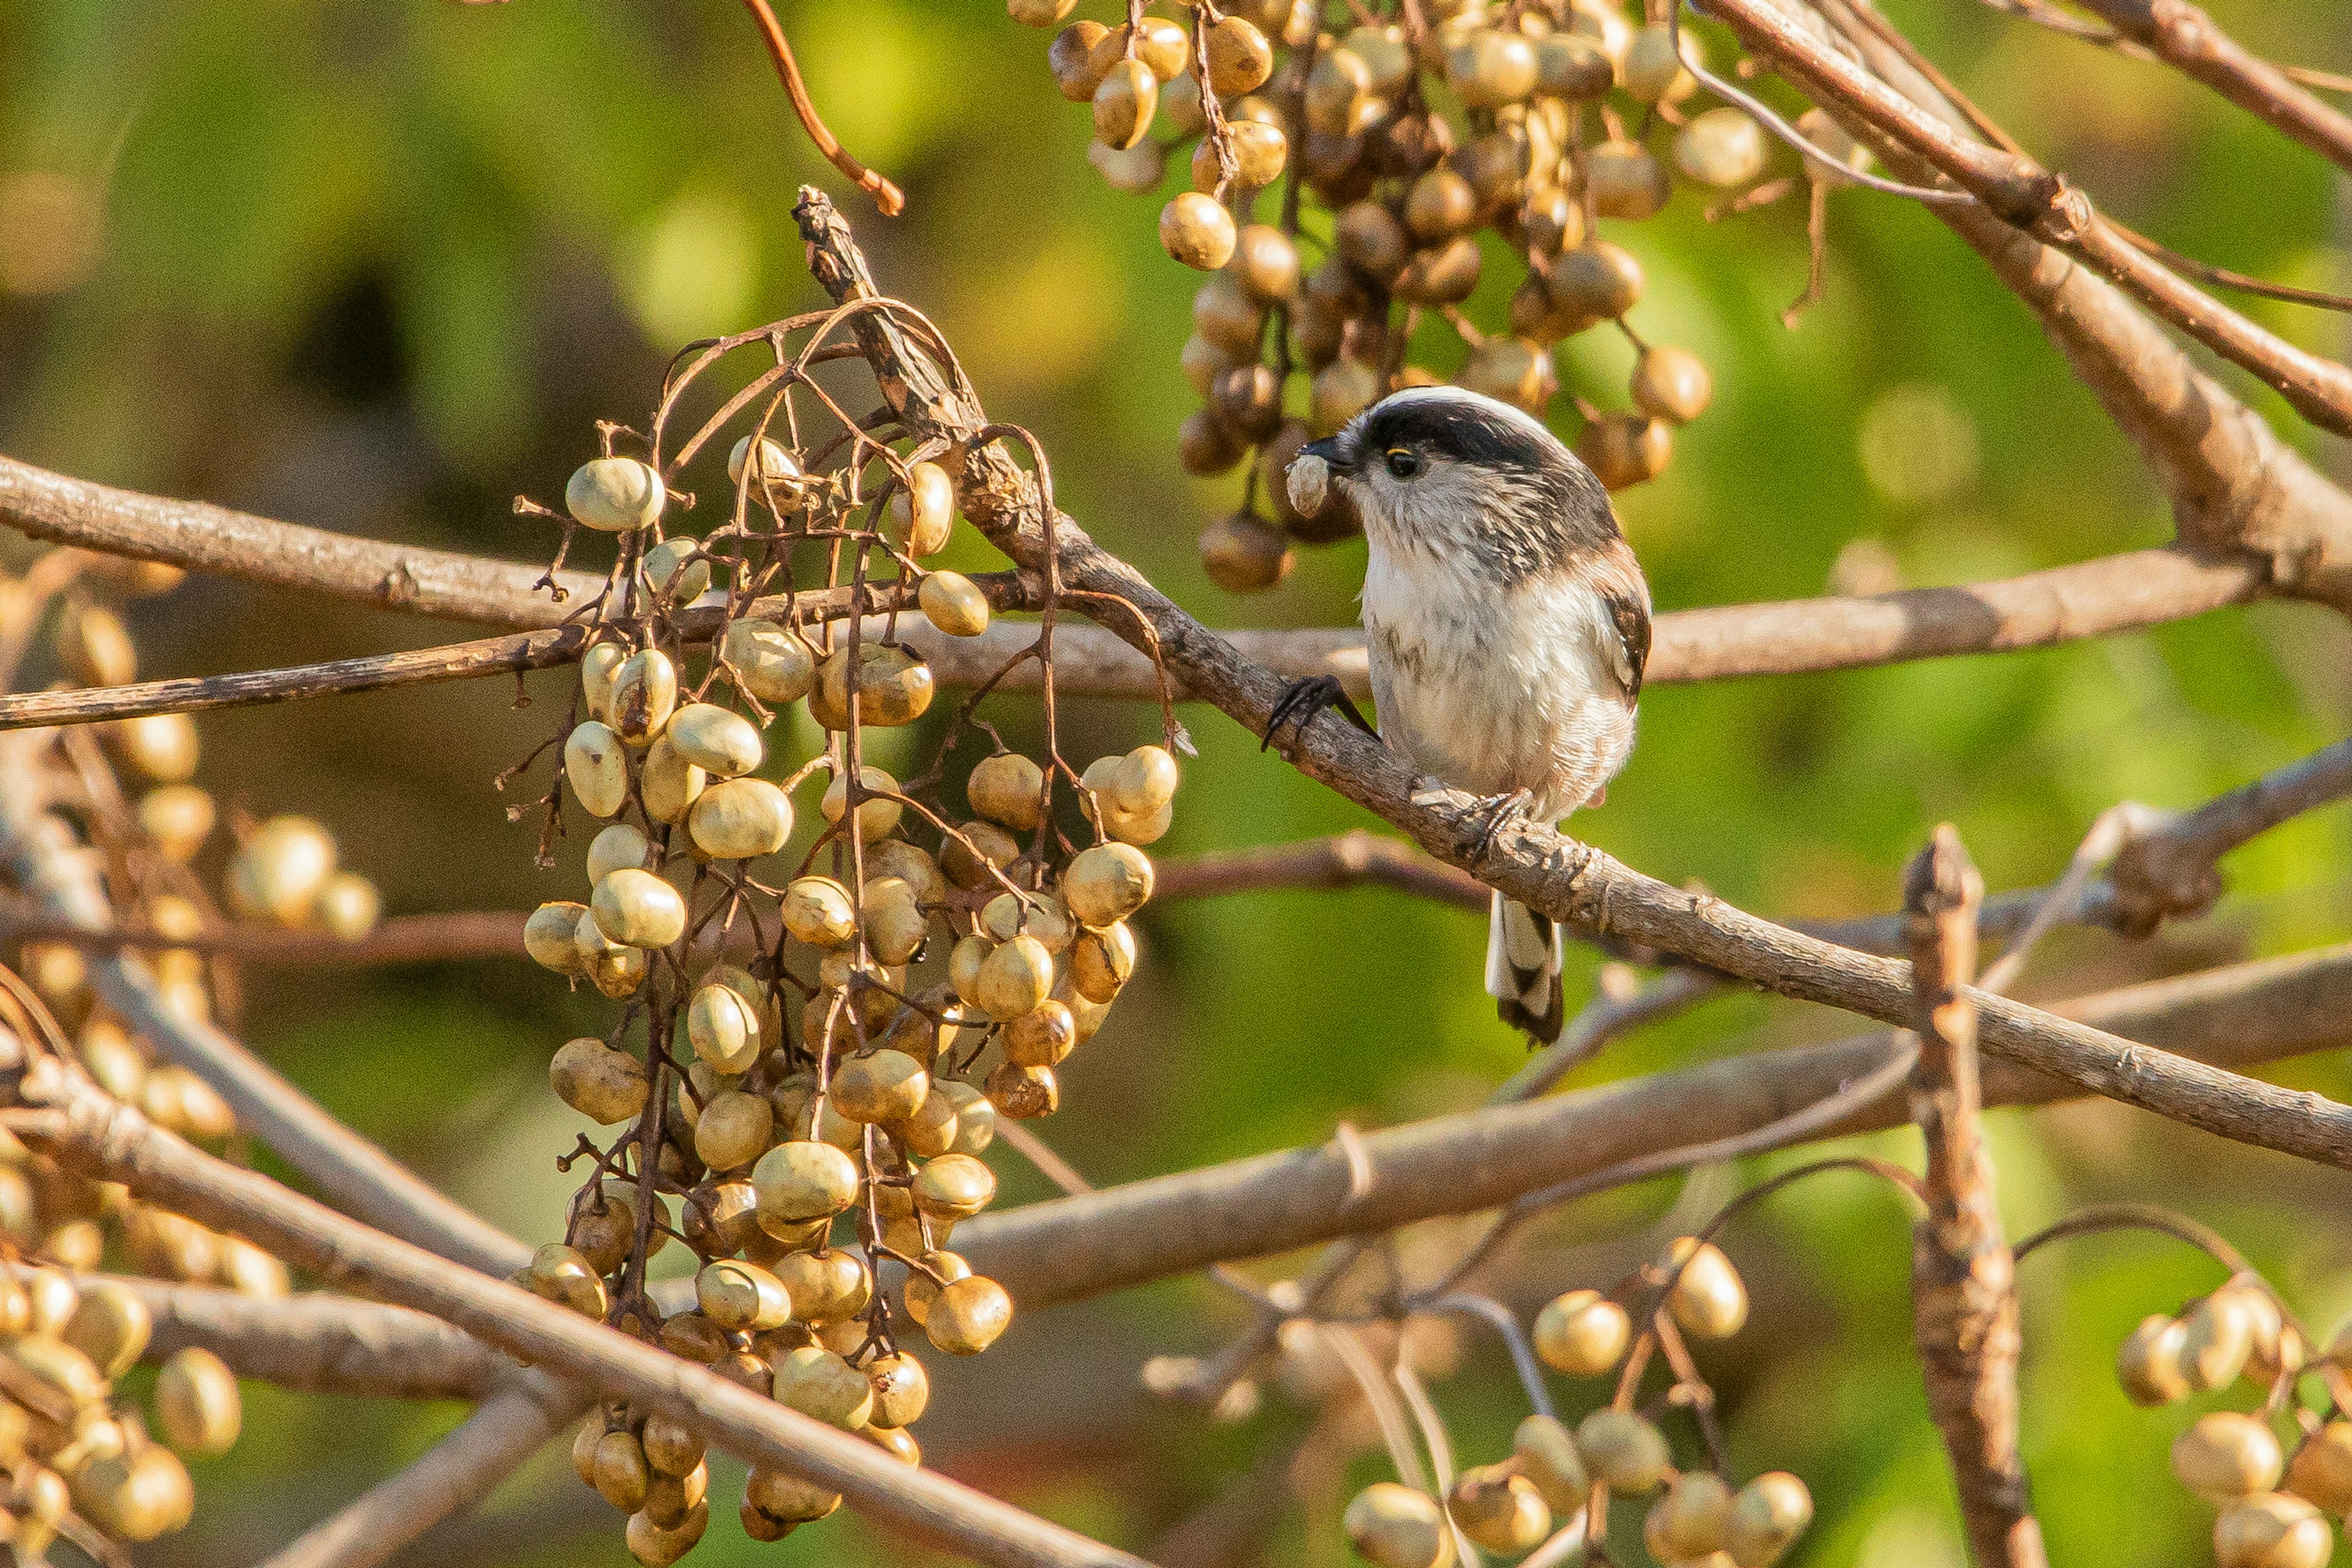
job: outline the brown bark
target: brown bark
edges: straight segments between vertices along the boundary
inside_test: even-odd
[[[2110,24],[2119,36],[2133,41],[2273,127],[2348,171],[2352,171],[2352,119],[2300,86],[2281,68],[2247,49],[2219,26],[2206,12],[2188,0],[2080,0],[2081,5]]]
[[[1996,1204],[1991,1164],[1980,1134],[1975,1004],[1969,988],[1977,966],[1976,917],[1983,886],[1954,828],[1945,824],[1913,863],[1906,881],[1919,1048],[1911,1077],[1911,1111],[1925,1139],[1927,1212],[1915,1226],[1913,1251],[1915,1327],[1929,1407],[1951,1459],[1972,1554],[1982,1568],[2047,1568],[2019,1453],[2016,1373],[2021,1343],[2014,1259],[2004,1239]]]

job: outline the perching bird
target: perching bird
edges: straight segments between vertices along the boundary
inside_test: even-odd
[[[1455,387],[1400,390],[1359,416],[1336,436],[1307,444],[1286,475],[1293,505],[1312,516],[1333,486],[1359,512],[1370,548],[1360,601],[1380,737],[1444,784],[1486,798],[1486,831],[1516,813],[1550,825],[1599,798],[1634,743],[1635,708],[1652,637],[1648,587],[1596,476],[1535,417],[1500,401]],[[1558,1037],[1563,1023],[1560,939],[1553,921],[1495,893],[1485,979],[1504,1019],[1546,1043]],[[1332,678],[1297,682],[1269,721],[1267,734],[1335,702],[1361,722]]]

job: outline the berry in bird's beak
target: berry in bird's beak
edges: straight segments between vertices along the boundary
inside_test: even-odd
[[[1335,454],[1335,439],[1328,437],[1306,444],[1286,471],[1287,494],[1294,509],[1304,518],[1313,518],[1320,511],[1328,494],[1332,458]]]

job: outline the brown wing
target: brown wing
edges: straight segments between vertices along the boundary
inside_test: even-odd
[[[1631,549],[1620,537],[1587,559],[1586,568],[1610,615],[1617,646],[1607,650],[1629,707],[1638,699],[1651,647],[1652,629],[1647,586]]]

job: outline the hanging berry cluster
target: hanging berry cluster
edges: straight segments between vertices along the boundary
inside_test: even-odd
[[[1159,236],[1171,258],[1212,276],[1197,293],[1181,368],[1204,404],[1181,427],[1178,450],[1188,472],[1209,477],[1251,464],[1243,507],[1202,532],[1202,555],[1212,580],[1234,592],[1271,587],[1289,571],[1291,542],[1323,542],[1356,531],[1343,506],[1307,519],[1291,508],[1281,474],[1304,441],[1329,433],[1391,389],[1450,380],[1545,416],[1559,388],[1553,345],[1606,321],[1633,348],[1627,407],[1607,412],[1582,401],[1578,453],[1612,490],[1654,478],[1669,462],[1675,429],[1703,413],[1713,395],[1709,369],[1689,350],[1643,341],[1626,320],[1644,293],[1644,268],[1633,252],[1601,233],[1601,220],[1643,221],[1664,209],[1679,179],[1742,209],[1785,195],[1794,179],[1768,181],[1763,127],[1740,107],[1696,108],[1698,40],[1671,23],[1668,0],[1650,0],[1638,25],[1617,0],[1396,0],[1395,5],[1351,5],[1356,25],[1331,31],[1315,0],[1168,0],[1161,16],[1135,0],[1117,26],[1084,17],[1059,26],[1046,58],[1063,96],[1093,106],[1092,163],[1115,188],[1141,195],[1160,189],[1168,159],[1189,146],[1189,185],[1162,208]],[[1524,265],[1499,330],[1481,331],[1462,310],[1494,254],[1488,231]],[[1041,27],[1066,23],[1076,0],[1006,0],[1013,19]],[[1801,125],[1815,144],[1851,156],[1852,144],[1817,113]]]
[[[859,310],[889,311],[934,345],[938,337],[906,306],[877,300],[698,346],[669,382],[638,458],[606,450],[571,477],[560,521],[617,536],[618,556],[601,596],[577,615],[588,638],[548,821],[552,835],[565,795],[600,826],[586,847],[583,900],[542,904],[525,931],[533,958],[625,1005],[609,1036],[574,1039],[554,1053],[550,1079],[565,1103],[619,1135],[566,1157],[592,1162],[562,1240],[541,1248],[521,1283],[919,1463],[912,1427],[929,1394],[910,1336],[950,1356],[978,1354],[1007,1330],[1013,1300],[951,1250],[951,1230],[992,1202],[997,1179],[984,1159],[999,1118],[1040,1118],[1057,1109],[1059,1063],[1094,1035],[1138,963],[1129,921],[1153,891],[1149,846],[1169,828],[1179,770],[1169,749],[1150,744],[1076,772],[1058,753],[1053,716],[1050,571],[1039,637],[1013,650],[997,679],[1033,658],[1043,668],[1045,754],[1018,754],[963,703],[924,775],[903,782],[864,759],[864,736],[922,721],[937,695],[933,668],[902,637],[916,615],[951,637],[989,635],[997,599],[1026,604],[1023,577],[983,582],[924,564],[950,542],[961,454],[914,442],[886,414],[856,419],[805,373],[844,351],[829,338]],[[693,1546],[709,1517],[700,1443],[663,1418],[614,1405],[591,1416],[574,1451],[582,1478],[630,1518],[626,1540],[640,1562],[667,1564]],[[779,1474],[755,1470],[740,1501],[746,1530],[766,1541],[829,1512],[840,1499]],[[698,539],[674,530],[692,499],[673,487],[731,425],[747,425],[726,462],[730,516]],[[773,361],[673,452],[664,431],[698,376],[740,350]],[[648,1261],[674,1240],[694,1255],[694,1306],[666,1314],[646,1289]],[[775,754],[799,704],[825,738],[803,760]],[[956,748],[978,734],[992,752],[961,769],[965,811],[941,798]],[[816,831],[796,837],[796,793],[822,776]],[[808,404],[826,434],[803,431]]]

